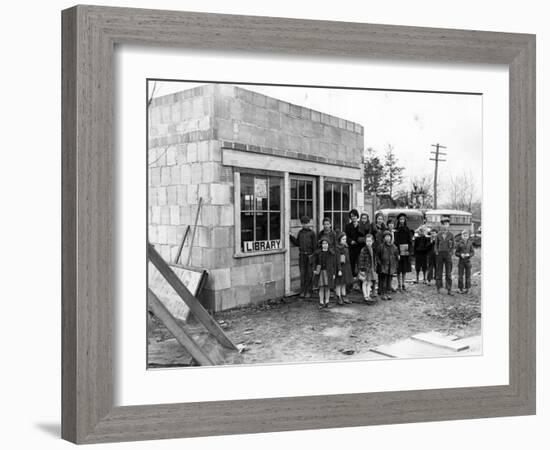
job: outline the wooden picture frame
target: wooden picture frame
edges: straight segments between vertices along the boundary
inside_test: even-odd
[[[62,210],[62,438],[78,443],[88,443],[357,426],[380,424],[535,414],[535,41],[534,35],[352,23],[88,6],[76,6],[62,12]],[[115,268],[112,254],[114,225],[113,52],[116,43],[144,44],[197,49],[241,50],[285,54],[306,54],[327,57],[378,57],[440,62],[504,64],[509,68],[510,205],[509,352],[509,385],[495,386],[247,400],[113,407],[113,313]],[[516,239],[519,234],[532,237],[527,240]]]

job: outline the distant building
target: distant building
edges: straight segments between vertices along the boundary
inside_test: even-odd
[[[289,233],[298,233],[301,215],[311,216],[316,231],[325,216],[331,217],[337,229],[343,229],[350,208],[363,209],[363,127],[356,123],[230,85],[206,85],[153,99],[150,107],[149,124],[149,154],[148,239],[168,262],[172,260],[188,225],[193,226],[200,197],[203,201],[189,264],[209,271],[209,277],[201,299],[207,308],[217,311],[294,293],[299,286],[298,249],[290,246]],[[187,262],[190,241],[188,237],[181,260]]]

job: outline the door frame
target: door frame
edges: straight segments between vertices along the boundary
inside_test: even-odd
[[[284,212],[283,216],[284,220],[285,238],[285,242],[287,250],[285,253],[285,295],[290,296],[294,295],[298,292],[292,290],[291,281],[291,246],[289,236],[291,229],[291,181],[295,179],[298,180],[312,181],[313,198],[312,196],[313,213],[311,219],[313,223],[313,229],[317,234],[319,225],[319,210],[318,206],[319,199],[318,195],[319,189],[319,176],[301,174],[296,173],[284,172]]]

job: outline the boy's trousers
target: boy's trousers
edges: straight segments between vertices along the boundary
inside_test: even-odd
[[[379,273],[378,275],[379,289],[379,293],[380,295],[384,295],[390,292],[391,291],[391,287],[392,275],[390,274]]]
[[[305,253],[300,253],[299,258],[300,282],[301,288],[301,292],[306,293],[311,292],[312,286],[312,280],[313,274],[312,265],[310,259],[311,256]]]
[[[439,252],[439,253],[436,257],[436,286],[439,290],[443,285],[443,271],[445,268],[445,286],[448,291],[450,291],[452,287],[452,256],[451,252]]]
[[[458,286],[460,290],[464,289],[471,289],[471,263],[470,259],[466,259],[460,258],[458,264]],[[465,285],[463,284],[465,280]]]
[[[431,282],[436,276],[436,258],[435,254],[432,253],[427,255],[427,280]]]

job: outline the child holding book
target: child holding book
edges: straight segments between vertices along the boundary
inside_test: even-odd
[[[466,295],[471,287],[471,258],[475,253],[473,245],[473,240],[471,239],[469,230],[466,229],[461,232],[462,239],[457,242],[455,255],[458,257],[458,282],[459,292]]]
[[[335,291],[337,299],[339,305],[348,304],[352,303],[346,298],[346,286],[353,283],[353,276],[351,266],[349,251],[347,244],[347,237],[345,233],[340,233],[338,236],[337,243],[335,247],[337,274],[335,280]]]
[[[329,247],[329,241],[327,238],[323,237],[320,242],[321,248],[316,251],[313,258],[315,270],[314,271],[314,280],[319,290],[319,308],[329,308],[330,291],[335,286],[334,282],[336,274],[336,260],[334,252]]]
[[[359,272],[358,277],[362,284],[362,290],[364,301],[367,303],[374,303],[374,301],[371,297],[371,293],[372,281],[374,280],[375,266],[375,255],[373,245],[374,239],[371,233],[366,235],[365,242],[365,247],[363,247],[359,257],[358,264]]]

